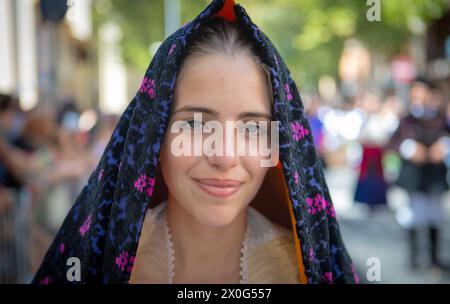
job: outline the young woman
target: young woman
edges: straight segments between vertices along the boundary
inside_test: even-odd
[[[68,282],[139,283],[317,283],[354,282],[358,280],[354,267],[342,241],[333,206],[314,147],[311,133],[296,86],[280,56],[266,36],[253,24],[243,8],[232,1],[215,0],[196,18],[171,35],[162,45],[149,66],[139,91],[121,118],[97,168],[80,195],[57,236],[34,279],[36,283]],[[239,139],[249,146],[257,146],[256,154],[238,153]],[[259,144],[261,138],[270,138],[271,153],[268,157]],[[66,262],[72,256],[80,261],[78,280],[72,264]],[[210,141],[210,134],[222,134],[222,145],[219,140]],[[230,131],[226,126],[228,122],[242,122]],[[271,122],[278,122],[279,128],[272,128]],[[195,153],[198,146],[202,153]],[[172,132],[181,128],[184,132]]]

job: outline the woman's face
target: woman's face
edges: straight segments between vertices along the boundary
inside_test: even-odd
[[[261,156],[239,156],[236,147],[238,132],[234,131],[235,138],[234,143],[227,144],[227,137],[232,136],[232,132],[223,134],[222,156],[204,153],[200,156],[175,156],[172,150],[172,141],[181,134],[171,133],[171,126],[177,120],[189,125],[193,129],[184,137],[195,134],[195,129],[208,121],[218,121],[225,128],[226,121],[258,122],[265,121],[270,130],[271,106],[268,88],[263,72],[253,58],[244,54],[232,56],[216,54],[189,61],[183,68],[177,81],[174,104],[168,130],[163,142],[160,155],[162,172],[172,200],[196,221],[206,226],[221,227],[228,225],[247,207],[258,191],[268,169],[261,166]],[[202,113],[202,121],[193,122],[194,113]],[[244,140],[249,144],[255,144],[254,140],[244,135]],[[203,133],[200,141],[204,142],[211,134]],[[250,133],[255,132],[255,128],[243,129]],[[192,145],[200,139],[192,139]],[[226,151],[233,151],[232,155],[228,155]]]

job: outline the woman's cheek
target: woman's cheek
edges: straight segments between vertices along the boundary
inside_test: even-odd
[[[261,162],[262,158],[258,157],[254,157],[248,156],[250,157],[242,157],[241,162],[248,173],[250,177],[250,180],[255,188],[255,192],[259,191],[258,190],[259,185],[262,183],[269,168],[261,166]]]

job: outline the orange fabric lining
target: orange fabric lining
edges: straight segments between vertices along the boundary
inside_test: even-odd
[[[305,270],[302,258],[302,255],[300,246],[300,242],[297,236],[296,222],[292,207],[292,203],[289,196],[289,190],[286,184],[282,170],[280,161],[276,167],[276,170],[281,178],[282,178],[284,182],[285,202],[288,206],[292,227],[292,232],[294,236],[294,239],[297,257],[298,266],[300,283],[303,284],[307,284],[307,278],[305,274]]]
[[[236,20],[236,16],[233,8],[235,4],[235,1],[233,0],[225,0],[224,6],[222,8],[215,16],[217,17],[221,17],[231,22],[237,21]]]
[[[289,208],[291,219],[295,245],[297,256],[298,265],[299,271],[299,275],[301,284],[307,284],[307,278],[306,278],[304,265],[302,259],[302,255],[300,247],[300,242],[297,236],[297,232],[295,222],[296,224],[296,221],[293,212],[292,207],[289,203]]]

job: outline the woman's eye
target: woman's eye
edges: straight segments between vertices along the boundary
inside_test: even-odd
[[[203,122],[200,120],[196,120],[190,119],[192,120],[186,120],[186,124],[187,122],[191,128],[198,130],[202,129],[203,125]]]
[[[255,124],[256,125],[252,125],[246,126],[246,129],[249,134],[257,134],[259,130],[259,126]]]
[[[244,127],[245,130],[244,131],[246,135],[261,135],[265,133],[266,131],[266,129],[261,125],[257,123],[253,123],[249,124],[247,123]]]

